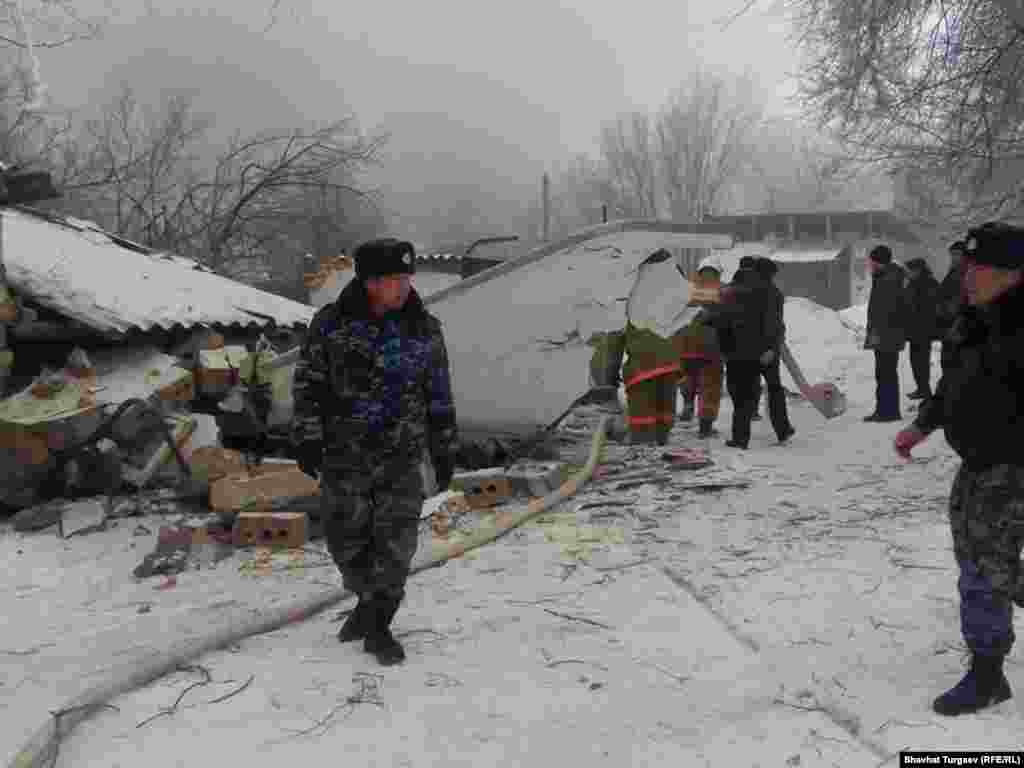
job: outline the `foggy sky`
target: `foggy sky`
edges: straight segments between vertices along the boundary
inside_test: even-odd
[[[453,156],[470,182],[475,172],[507,182],[510,191],[528,187],[573,152],[594,152],[601,122],[627,109],[657,109],[674,87],[696,67],[735,74],[754,73],[767,108],[778,112],[792,88],[786,77],[796,66],[783,18],[757,7],[724,31],[719,21],[743,4],[743,0],[693,0],[671,3],[660,0],[575,0],[435,0],[423,4],[412,0],[281,0],[275,10],[273,0],[220,0],[215,11],[194,7],[190,0],[125,0],[114,11],[102,39],[42,53],[43,76],[56,101],[71,107],[96,105],[126,79],[143,92],[169,88],[193,89],[198,106],[210,112],[221,132],[284,128],[311,121],[327,121],[353,112],[366,129],[386,128],[392,135],[385,167],[375,176],[404,200],[413,200]]]

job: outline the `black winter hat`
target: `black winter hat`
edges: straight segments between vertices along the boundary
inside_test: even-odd
[[[773,260],[767,257],[760,257],[756,259],[754,268],[761,277],[770,278],[778,273],[778,266]]]
[[[869,253],[869,258],[879,264],[884,265],[891,263],[893,258],[891,249],[884,244],[875,246]]]
[[[1010,270],[1024,269],[1024,228],[1000,222],[988,222],[980,227],[969,229],[964,256],[975,263]]]
[[[757,258],[748,255],[741,257],[738,266],[739,269],[752,269],[756,268]]]
[[[356,277],[360,280],[398,274],[415,274],[415,249],[411,242],[390,238],[380,238],[363,242],[355,249],[354,256]]]

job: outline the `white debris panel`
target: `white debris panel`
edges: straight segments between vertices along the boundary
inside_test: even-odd
[[[424,299],[430,311],[441,318],[448,346],[459,426],[468,432],[525,434],[551,423],[575,398],[589,390],[589,362],[594,349],[586,344],[594,333],[623,329],[626,321],[625,308],[641,262],[661,247],[673,251],[684,248],[728,249],[734,243],[731,235],[708,233],[666,222],[640,220],[596,226],[485,271]],[[683,283],[683,276],[670,269],[671,280]],[[679,291],[680,285],[674,282],[665,289]]]
[[[90,222],[9,208],[0,211],[0,258],[6,265],[8,281],[15,291],[102,334],[116,338],[134,330],[170,329],[176,326],[264,326],[273,322],[280,326],[308,325],[315,308],[228,279],[193,260],[165,253],[155,253],[105,232]]]

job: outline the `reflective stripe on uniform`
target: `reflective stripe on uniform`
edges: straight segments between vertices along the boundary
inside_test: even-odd
[[[627,389],[635,384],[664,375],[680,371],[680,366],[677,362],[640,372],[629,378],[624,384]]]

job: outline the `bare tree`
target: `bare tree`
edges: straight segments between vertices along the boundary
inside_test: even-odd
[[[959,191],[954,206],[966,218],[993,212],[1020,202],[1021,163],[1024,158],[1024,10],[1013,0],[908,0],[901,2],[835,2],[831,0],[785,0],[795,14],[802,46],[810,58],[802,88],[807,103],[847,146],[853,148],[861,159],[915,170]],[[1013,170],[999,179],[1007,167]]]
[[[658,155],[665,195],[674,218],[698,222],[718,208],[726,184],[740,172],[749,159],[755,129],[761,120],[761,110],[754,105],[752,82],[748,79],[728,80],[719,76],[698,71],[676,90],[658,118],[656,127]]]
[[[295,204],[305,192],[319,189],[342,190],[359,195],[366,194],[354,181],[357,174],[376,161],[385,136],[364,138],[355,129],[354,119],[346,119],[310,131],[298,130],[285,134],[271,134],[250,138],[234,137],[206,177],[186,189],[178,204],[169,214],[169,221],[190,243],[197,257],[214,267],[220,266],[236,256],[262,253],[272,245],[282,223],[295,218]]]
[[[606,168],[589,156],[581,153],[576,155],[566,168],[556,175],[552,188],[552,236],[567,234],[575,229],[600,223],[605,212],[610,217],[636,215],[632,206],[623,196]]]
[[[606,168],[607,177],[614,192],[615,214],[621,217],[654,217],[658,216],[657,163],[651,119],[647,114],[635,112],[603,125],[601,136],[601,152]]]
[[[208,121],[195,115],[189,95],[171,92],[156,108],[141,104],[131,89],[125,86],[100,118],[87,121],[73,141],[67,143],[59,168],[59,176],[68,199],[66,210],[97,219],[124,236],[155,247],[175,248],[181,244],[168,223],[168,210],[178,206],[185,191],[197,181],[197,145],[205,137]]]
[[[58,151],[70,128],[69,116],[47,106],[46,87],[37,52],[41,49],[52,49],[95,36],[99,32],[100,22],[82,15],[71,0],[0,0],[0,47],[4,60],[0,68],[0,161],[10,165],[46,165],[54,153]]]
[[[748,183],[761,185],[763,197],[762,206],[768,210],[813,210],[836,204],[837,199],[844,196],[845,188],[856,181],[856,164],[836,144],[796,120],[783,118],[764,121],[759,128],[751,157],[752,177]]]

